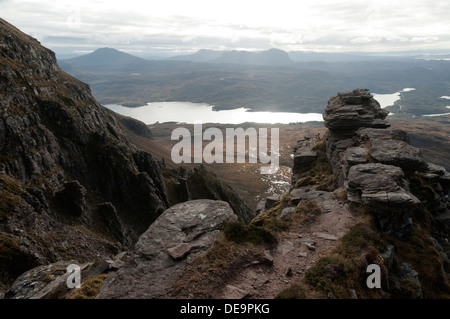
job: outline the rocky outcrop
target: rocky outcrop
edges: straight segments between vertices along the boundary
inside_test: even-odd
[[[294,162],[292,170],[293,174],[291,180],[293,185],[300,177],[304,173],[311,169],[313,164],[317,158],[317,152],[313,148],[316,144],[319,136],[312,137],[308,136],[304,136],[303,138],[299,139],[293,149],[294,157]]]
[[[144,123],[140,121],[133,118],[114,113],[114,115],[118,120],[124,127],[126,129],[139,136],[146,137],[144,138],[152,139],[152,133],[149,127]]]
[[[101,289],[98,298],[168,298],[176,279],[182,272],[188,263],[194,258],[204,254],[219,236],[221,226],[228,221],[236,221],[237,217],[233,212],[228,203],[222,201],[206,200],[194,200],[175,205],[166,210],[149,228],[140,238],[135,246],[133,258],[122,268],[107,279]]]
[[[388,112],[380,108],[379,104],[366,89],[358,89],[352,91],[339,93],[330,99],[323,116],[328,131],[325,136],[328,156],[334,173],[337,177],[339,186],[346,187],[349,202],[361,204],[373,213],[379,225],[383,231],[401,237],[411,235],[413,231],[412,213],[423,203],[423,193],[426,188],[433,198],[434,205],[440,207],[442,213],[448,213],[448,186],[442,187],[446,182],[447,173],[444,168],[425,162],[421,150],[410,145],[406,131],[388,129],[389,125],[385,120]],[[433,176],[434,184],[432,185],[424,181],[423,176]]]
[[[113,255],[125,247],[131,247],[148,227],[168,206],[164,183],[159,167],[150,154],[141,151],[127,141],[123,130],[128,129],[149,136],[142,123],[121,118],[117,119],[116,115],[99,104],[92,95],[88,86],[65,73],[59,68],[54,53],[40,45],[35,39],[24,34],[0,18],[0,185],[0,232],[17,253],[6,257],[11,263],[0,263],[0,282],[11,283],[18,273],[32,267],[62,260],[93,260],[99,257]],[[23,264],[24,269],[13,264]]]
[[[376,128],[386,128],[390,126],[385,120],[389,112],[380,108],[380,104],[375,100],[367,89],[358,89],[351,91],[340,92],[335,96],[330,98],[327,106],[323,115],[326,127],[333,132],[338,132],[343,136],[351,137],[356,130],[363,127]]]
[[[86,287],[89,280],[104,276],[121,268],[129,256],[128,252],[122,252],[111,258],[94,262],[80,263],[76,260],[60,261],[47,265],[36,267],[25,272],[17,278],[5,294],[5,299],[71,299],[73,294],[76,294],[78,289],[72,289],[67,286],[67,280],[74,282],[68,278],[74,273],[68,270],[70,266],[79,266],[80,284]],[[89,294],[94,294],[96,290],[87,289]],[[94,298],[96,295],[87,295],[83,298]]]
[[[188,172],[186,178],[190,196],[190,199],[208,199],[219,200],[227,202],[238,217],[239,220],[245,223],[249,223],[255,216],[255,214],[251,208],[242,200],[235,190],[228,185],[220,181],[216,175],[208,170],[203,166],[199,166]]]
[[[188,171],[184,168],[174,169],[164,169],[164,175],[166,179],[166,187],[171,206],[185,201],[200,199],[208,199],[225,201],[229,204],[241,222],[248,223],[255,217],[255,213],[237,193],[233,188],[219,180],[217,176],[202,165]]]

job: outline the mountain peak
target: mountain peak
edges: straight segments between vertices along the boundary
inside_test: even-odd
[[[62,67],[66,69],[71,65],[75,65],[76,67],[93,71],[104,71],[111,72],[127,70],[131,70],[131,72],[139,71],[143,65],[149,64],[149,61],[119,50],[112,48],[106,47],[104,48],[99,48],[92,52],[87,54],[62,61]]]
[[[273,48],[271,49],[259,52],[242,51],[234,50],[225,52],[218,58],[213,61],[216,63],[224,63],[239,64],[256,65],[279,66],[291,65],[294,61],[290,59],[288,53],[279,49]]]
[[[123,51],[118,50],[113,48],[107,47],[103,47],[105,48],[99,48],[94,51],[91,53],[89,54],[96,55],[109,55],[124,56],[122,55],[133,56]]]

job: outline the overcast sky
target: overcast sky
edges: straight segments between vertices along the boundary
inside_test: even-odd
[[[162,54],[167,52],[182,53],[204,49],[226,50],[230,49],[261,50],[274,47],[290,51],[367,51],[371,52],[417,50],[450,50],[450,0],[372,0],[368,1],[354,0],[274,0],[270,1],[260,0],[153,0],[147,1],[125,0],[118,1],[92,0],[0,0],[0,17],[36,38],[58,54],[88,52],[100,47],[112,47],[139,55],[148,54]]]

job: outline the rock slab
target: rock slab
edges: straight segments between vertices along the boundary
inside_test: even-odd
[[[133,299],[152,298],[167,298],[176,279],[180,275],[190,260],[205,253],[219,236],[221,226],[228,221],[237,221],[237,217],[227,202],[211,200],[194,200],[175,205],[165,211],[148,229],[139,239],[135,246],[133,258],[118,271],[107,279],[101,289],[98,298],[129,298]]]

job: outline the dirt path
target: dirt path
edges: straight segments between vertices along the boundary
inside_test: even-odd
[[[270,254],[273,259],[273,267],[259,264],[253,266],[245,269],[232,280],[229,284],[240,289],[248,293],[250,298],[255,298],[260,299],[265,298],[270,299],[275,297],[280,292],[291,284],[300,282],[306,271],[335,246],[338,239],[344,235],[355,222],[351,213],[344,204],[339,204],[337,208],[327,213],[322,213],[306,225],[303,225],[282,234],[278,246],[270,251]]]

